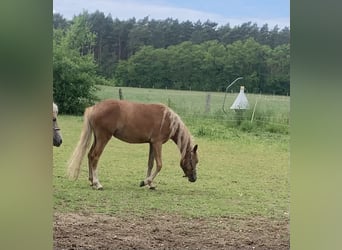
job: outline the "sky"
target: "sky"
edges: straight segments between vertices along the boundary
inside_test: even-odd
[[[138,20],[147,16],[151,19],[163,20],[167,18],[177,19],[182,22],[188,20],[196,23],[199,19],[202,23],[208,20],[218,23],[218,26],[225,25],[229,23],[231,27],[250,21],[257,24],[260,27],[267,23],[269,28],[273,28],[277,24],[279,28],[290,27],[290,0],[53,0],[53,12],[61,14],[65,18],[69,20],[74,16],[79,14],[86,10],[91,14],[97,10],[102,11],[106,15],[111,14],[113,19],[127,20],[134,17]]]

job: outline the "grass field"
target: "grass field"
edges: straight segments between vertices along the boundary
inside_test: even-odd
[[[286,96],[280,96],[253,94],[246,93],[249,102],[250,108],[243,113],[242,122],[238,125],[237,120],[240,119],[230,107],[239,93],[228,93],[225,100],[225,93],[219,92],[210,92],[188,91],[171,90],[149,89],[121,87],[124,99],[149,103],[154,102],[164,103],[173,109],[182,116],[182,119],[192,125],[201,117],[201,127],[208,123],[212,123],[219,124],[226,127],[237,127],[243,131],[254,132],[266,131],[285,134],[289,133],[290,97]],[[110,98],[119,99],[119,87],[99,86],[98,96],[101,100]],[[255,110],[252,122],[252,116],[255,108]],[[196,125],[196,129],[202,129]],[[208,93],[210,96],[208,102]]]
[[[163,148],[163,168],[155,180],[158,189],[154,191],[139,187],[139,182],[145,178],[148,150],[148,144],[128,144],[114,139],[109,142],[99,162],[99,177],[104,188],[103,192],[92,190],[88,183],[88,166],[85,158],[79,179],[75,182],[67,180],[66,173],[67,162],[79,138],[82,125],[82,117],[70,116],[59,116],[58,121],[63,133],[63,145],[53,150],[53,184],[54,210],[60,212],[84,212],[126,216],[130,215],[167,214],[175,214],[187,217],[237,217],[242,218],[257,216],[282,220],[289,218],[289,136],[283,129],[278,133],[261,130],[246,131],[230,125],[221,111],[224,93],[211,93],[211,108],[209,114],[205,114],[206,93],[200,92],[122,88],[125,99],[148,102],[161,102],[169,105],[179,113],[190,130],[199,146],[199,165],[197,182],[191,183],[184,179],[179,164],[180,156],[176,145],[171,142],[166,143]],[[259,114],[268,113],[273,116],[274,123],[279,122],[283,127],[288,128],[289,97],[246,95],[252,105],[258,99]],[[101,87],[98,93],[100,99],[114,98],[118,100],[117,87]],[[229,94],[227,98],[227,110],[237,94]]]

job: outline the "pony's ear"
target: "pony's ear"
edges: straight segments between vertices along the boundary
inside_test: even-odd
[[[193,148],[192,152],[193,151],[195,154],[196,152],[198,147],[197,143]]]

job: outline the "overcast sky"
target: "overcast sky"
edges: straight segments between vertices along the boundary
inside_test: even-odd
[[[53,11],[62,14],[64,18],[71,19],[75,15],[81,14],[84,9],[91,13],[97,10],[105,13],[106,15],[111,14],[112,17],[124,20],[134,17],[138,20],[147,16],[151,19],[165,19],[169,17],[183,21],[189,20],[193,22],[200,20],[204,22],[208,19],[221,25],[230,24],[230,26],[240,25],[251,20],[252,23],[257,23],[259,27],[266,23],[272,28],[276,25],[280,28],[290,25],[290,0],[53,0]]]

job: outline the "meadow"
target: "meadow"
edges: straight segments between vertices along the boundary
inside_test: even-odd
[[[226,105],[227,115],[222,110],[224,93],[210,93],[210,110],[207,109],[207,92],[122,88],[124,99],[145,102],[160,102],[170,106],[180,115],[192,134],[199,148],[198,180],[194,183],[188,182],[186,178],[182,178],[182,171],[179,166],[180,154],[175,144],[170,141],[163,146],[163,168],[155,180],[157,187],[155,191],[139,187],[140,180],[144,180],[147,168],[148,144],[128,144],[113,138],[108,144],[99,161],[99,177],[104,188],[103,192],[92,190],[87,180],[88,174],[87,159],[84,160],[80,176],[77,181],[69,181],[66,176],[67,162],[79,138],[83,117],[60,115],[58,121],[63,133],[63,143],[61,147],[53,149],[53,185],[54,211],[64,213],[70,212],[97,213],[119,216],[145,216],[153,214],[172,214],[190,218],[221,218],[225,217],[248,218],[255,216],[278,220],[288,220],[289,216],[289,97],[269,96],[246,94],[252,108],[246,112],[243,122],[237,125],[234,112],[228,109],[238,93],[227,94]],[[99,86],[98,95],[99,99],[118,98],[118,88],[106,86]],[[253,123],[250,121],[252,109],[257,100],[257,106]]]
[[[263,131],[286,134],[289,133],[290,96],[282,96],[255,94],[246,93],[249,103],[249,108],[243,112],[241,117],[234,111],[229,109],[238,94],[229,92],[225,97],[225,93],[221,92],[211,92],[189,91],[152,89],[121,87],[99,86],[98,95],[100,100],[111,98],[119,99],[119,89],[121,89],[124,99],[149,103],[157,102],[166,104],[182,116],[183,121],[189,121],[190,125],[195,124],[201,117],[201,122],[195,125],[196,132],[204,129],[206,122],[212,124],[228,127],[236,127],[244,131],[251,132],[258,132]],[[214,135],[213,131],[205,133],[210,133]],[[223,138],[219,134],[218,138]]]

